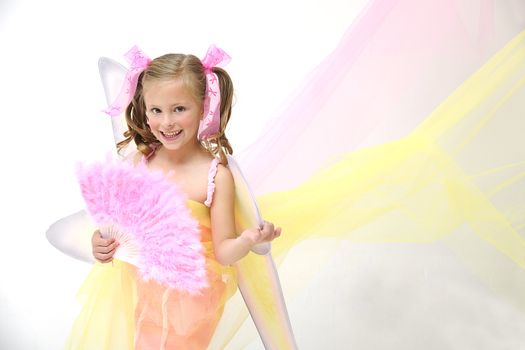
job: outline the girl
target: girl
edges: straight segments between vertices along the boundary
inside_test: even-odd
[[[68,346],[75,349],[89,348],[94,345],[88,339],[105,337],[110,340],[99,341],[110,348],[161,349],[206,349],[222,314],[224,304],[236,289],[235,275],[230,265],[242,258],[257,244],[270,241],[279,236],[281,229],[266,221],[262,228],[253,227],[236,235],[234,219],[234,182],[225,156],[233,151],[224,133],[231,114],[233,86],[228,73],[215,65],[230,59],[223,51],[212,46],[203,61],[192,55],[168,54],[150,61],[137,49],[132,49],[133,63],[126,81],[125,93],[108,110],[108,114],[116,115],[127,105],[125,113],[128,127],[125,139],[117,145],[120,152],[133,140],[139,150],[129,159],[135,163],[143,161],[150,170],[160,170],[186,194],[192,215],[198,220],[205,252],[208,286],[196,295],[179,291],[158,283],[138,278],[133,267],[112,258],[120,242],[103,238],[98,230],[92,235],[93,256],[102,263],[113,262],[109,267],[121,274],[111,280],[103,275],[107,265],[96,264],[83,289],[86,296],[83,310],[70,335]],[[120,320],[120,330],[113,321],[106,328],[118,329],[118,334],[103,328],[93,315],[112,314],[113,307],[128,310]],[[113,289],[128,296],[118,298],[118,303],[106,303],[103,307],[100,299],[108,300],[107,296],[97,295],[102,290],[96,286],[103,286],[104,294]]]

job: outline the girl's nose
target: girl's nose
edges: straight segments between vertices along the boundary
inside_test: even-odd
[[[162,124],[165,126],[171,126],[175,124],[176,122],[176,117],[174,113],[165,113],[163,116],[162,120]]]

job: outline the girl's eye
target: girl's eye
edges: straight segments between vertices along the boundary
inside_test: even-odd
[[[152,108],[150,109],[148,114],[150,114],[154,116],[162,114],[162,111],[158,108]]]
[[[179,106],[175,107],[174,111],[177,112],[183,112],[187,109],[186,108],[182,106]]]

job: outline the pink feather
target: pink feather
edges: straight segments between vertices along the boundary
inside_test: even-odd
[[[187,199],[184,193],[180,191],[174,183],[169,181],[163,173],[151,171],[142,163],[136,166],[126,162],[109,160],[105,162],[99,162],[88,165],[79,165],[77,172],[81,190],[89,213],[100,229],[104,237],[114,237],[121,243],[114,257],[136,264],[143,279],[147,280],[151,279],[174,288],[194,293],[206,286],[206,272],[198,222],[192,215],[186,204]]]

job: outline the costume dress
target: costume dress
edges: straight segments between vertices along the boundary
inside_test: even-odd
[[[187,349],[191,350],[206,349],[222,314],[226,302],[237,289],[234,267],[223,266],[216,261],[213,250],[210,217],[210,207],[213,195],[214,179],[217,169],[218,162],[215,158],[211,163],[208,178],[208,197],[205,204],[192,200],[186,201],[193,217],[198,220],[206,264],[208,286],[195,295],[182,290],[178,290],[152,280],[146,281],[140,277],[135,266],[116,259],[111,263],[96,263],[83,285],[79,294],[83,307],[69,337],[67,349]]]

